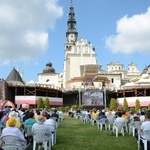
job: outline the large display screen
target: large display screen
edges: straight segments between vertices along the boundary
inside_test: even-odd
[[[103,92],[101,91],[84,91],[86,92],[82,92],[82,105],[87,106],[96,105],[96,106],[100,105],[104,105],[103,98]]]

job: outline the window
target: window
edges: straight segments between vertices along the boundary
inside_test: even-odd
[[[112,83],[114,83],[114,79],[112,77],[111,82]]]
[[[49,82],[51,80],[47,79],[46,82]]]

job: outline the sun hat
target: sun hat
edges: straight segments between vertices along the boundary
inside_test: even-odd
[[[138,117],[137,114],[134,114],[133,117]]]
[[[46,119],[44,118],[46,117],[40,116],[39,115],[37,122],[37,123],[42,124],[44,123]]]
[[[14,118],[10,118],[9,120],[8,118],[7,124],[8,122],[8,126],[15,126],[16,124],[16,119]]]
[[[13,110],[14,111],[10,111],[9,116],[7,117],[12,118],[18,119],[18,113]]]

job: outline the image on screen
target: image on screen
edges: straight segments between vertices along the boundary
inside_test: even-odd
[[[82,92],[82,105],[87,106],[96,105],[96,106],[100,105],[104,105],[103,100],[103,92],[99,91],[84,91],[86,92]]]

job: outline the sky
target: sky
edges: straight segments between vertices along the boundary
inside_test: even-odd
[[[23,79],[26,83],[32,80],[36,82],[38,81],[38,74],[43,72],[47,62],[51,62],[56,73],[62,73],[63,67],[67,27],[68,16],[71,0],[6,0],[8,1],[0,0],[0,78],[6,79],[10,72],[14,68],[23,73]],[[111,62],[124,64],[125,68],[128,69],[128,65],[132,62],[136,63],[138,69],[142,72],[145,67],[150,64],[149,60],[150,54],[150,0],[72,0],[73,6],[76,14],[75,18],[77,22],[76,26],[78,33],[78,38],[84,38],[91,42],[92,45],[95,49],[97,56],[98,64],[102,66],[102,69],[106,70],[109,63]]]

